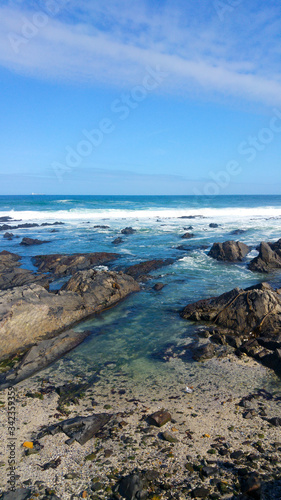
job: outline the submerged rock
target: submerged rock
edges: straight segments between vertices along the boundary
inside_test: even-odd
[[[44,240],[34,239],[26,237],[24,237],[21,242],[20,245],[28,246],[35,245],[40,245],[45,243],[49,243],[51,241],[49,240]]]
[[[244,243],[238,241],[234,241],[230,240],[222,243],[214,243],[211,249],[208,254],[211,257],[217,260],[222,261],[229,261],[233,262],[238,261],[242,261],[245,256],[250,252],[250,248]]]
[[[123,243],[123,239],[121,237],[117,237],[116,239],[112,241],[112,244],[117,245]]]
[[[12,233],[6,232],[3,236],[5,239],[12,240],[14,236],[14,234]]]
[[[119,254],[102,252],[96,252],[94,253],[84,253],[86,254],[79,253],[71,255],[56,254],[44,255],[38,255],[32,259],[33,263],[37,266],[39,271],[47,273],[51,273],[58,277],[70,275],[78,271],[89,269],[95,266],[102,265],[119,258]]]
[[[63,288],[64,289],[55,294],[49,292],[42,287],[36,284],[14,288],[14,289],[0,292],[0,342],[1,346],[0,359],[4,359],[20,350],[29,348],[37,342],[57,335],[75,323],[95,313],[99,312],[112,306],[131,293],[140,290],[139,286],[133,278],[122,273],[89,270],[76,273]]]
[[[275,269],[281,268],[281,239],[275,243],[269,244],[271,243],[262,242],[259,247],[259,255],[250,261],[249,266],[248,266],[250,270],[263,273],[268,273]]]

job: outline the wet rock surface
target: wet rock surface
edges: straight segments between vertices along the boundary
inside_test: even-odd
[[[218,334],[210,339],[217,343],[227,343],[238,348],[237,354],[243,353],[253,357],[275,371],[279,374],[281,373],[280,359],[281,359],[280,343],[281,339],[281,296],[278,290],[276,292],[268,283],[264,283],[250,287],[244,290],[237,288],[218,297],[201,300],[185,307],[181,314],[183,318],[195,321],[209,321],[227,329],[228,333],[223,332],[223,335]],[[234,341],[240,337],[239,343]]]
[[[259,255],[250,262],[248,267],[252,271],[263,273],[268,273],[273,270],[281,268],[281,239],[274,243],[261,242],[259,249]]]
[[[48,240],[42,240],[36,239],[25,237],[24,237],[21,242],[20,245],[26,246],[39,245],[51,242]]]
[[[58,277],[67,276],[81,270],[86,270],[96,266],[106,264],[119,258],[119,254],[102,252],[96,252],[94,253],[87,253],[85,254],[79,253],[71,255],[54,254],[46,255],[38,255],[32,259],[33,263],[38,267],[38,271],[45,273],[50,273]]]
[[[143,276],[147,275],[151,272],[160,268],[170,265],[174,263],[174,259],[165,259],[167,260],[159,259],[154,259],[156,260],[152,260],[143,262],[136,264],[127,268],[125,272],[136,279],[138,279]]]
[[[242,261],[245,256],[250,252],[250,248],[244,243],[238,241],[234,241],[230,240],[222,243],[214,243],[211,249],[208,254],[211,257],[217,260],[222,261],[229,261],[231,262]]]

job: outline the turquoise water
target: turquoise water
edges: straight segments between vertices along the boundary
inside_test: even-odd
[[[65,357],[66,367],[70,362],[86,373],[93,370],[98,370],[110,363],[133,379],[140,378],[152,370],[155,375],[163,369],[163,365],[153,355],[169,342],[180,342],[185,338],[192,340],[198,326],[181,319],[178,312],[187,304],[202,298],[220,294],[237,286],[244,287],[266,280],[277,286],[281,286],[281,272],[265,276],[253,273],[247,269],[247,262],[257,254],[256,247],[262,240],[275,241],[281,237],[281,196],[222,196],[216,197],[180,196],[176,197],[158,196],[153,197],[95,196],[0,196],[0,217],[8,215],[26,222],[35,222],[39,223],[61,221],[66,224],[54,227],[59,231],[52,234],[50,226],[25,229],[17,229],[12,232],[20,237],[7,242],[0,234],[0,251],[5,249],[24,256],[24,265],[32,268],[31,257],[38,254],[107,251],[120,253],[120,258],[111,267],[122,268],[146,260],[158,258],[175,258],[174,264],[152,272],[153,279],[146,284],[141,292],[134,295],[113,309],[81,324],[75,328],[91,330],[92,334],[82,345]],[[252,246],[252,250],[245,262],[237,264],[219,263],[206,255],[213,242],[238,239]],[[23,235],[51,241],[39,247],[26,248],[19,245]],[[137,232],[131,236],[122,236],[124,243],[118,246],[112,245],[112,241],[120,234],[120,229],[131,225]],[[194,238],[184,241],[181,236],[191,224]],[[155,292],[152,287],[158,280],[166,284],[161,292]],[[236,229],[242,229],[246,232],[238,236],[231,236],[230,232]],[[190,247],[188,251],[177,250],[178,245]],[[210,228],[209,223],[218,223],[218,228]],[[95,228],[96,225],[107,225],[107,229]],[[190,361],[189,366],[194,367],[194,363]]]

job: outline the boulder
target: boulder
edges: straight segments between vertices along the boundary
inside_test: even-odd
[[[14,234],[12,233],[6,232],[3,236],[5,239],[12,240],[14,236]]]
[[[146,261],[133,265],[126,269],[126,274],[132,276],[136,279],[142,277],[140,276],[146,275],[152,271],[156,270],[165,266],[170,265],[174,263],[174,259],[165,259],[167,260],[159,259],[153,259],[155,260]]]
[[[121,230],[121,232],[122,234],[126,235],[130,235],[135,233],[137,231],[131,227],[127,227]]]
[[[259,255],[253,259],[251,261],[248,266],[250,270],[262,273],[268,273],[275,269],[281,268],[281,240],[278,240],[278,242],[272,244],[264,242],[261,242],[259,249]]]
[[[194,235],[195,234],[191,233],[188,232],[184,234],[180,237],[183,239],[189,239],[194,237]]]
[[[165,286],[165,284],[160,282],[159,282],[157,283],[153,286],[153,289],[156,291],[161,291]]]
[[[170,421],[171,421],[171,414],[167,411],[163,409],[162,409],[148,416],[148,420],[147,418],[149,424],[152,425],[159,427],[161,427]]]
[[[51,241],[47,240],[44,240],[34,239],[26,237],[24,237],[21,242],[20,245],[28,246],[35,245],[40,245],[45,243],[49,243]]]
[[[123,243],[123,239],[121,237],[117,237],[116,239],[112,241],[112,244],[117,245]]]
[[[83,270],[90,269],[95,266],[106,264],[118,258],[120,254],[101,252],[96,252],[94,253],[84,253],[86,254],[79,253],[71,255],[58,254],[42,255],[35,256],[32,260],[33,262],[40,272],[51,273],[57,277],[67,276],[73,274],[78,271]]]
[[[139,290],[139,286],[132,277],[121,273],[89,270],[76,273],[64,287],[57,293],[51,293],[41,286],[36,284],[18,287],[5,291],[0,292],[0,359],[4,359],[18,352],[30,347],[39,341],[56,336],[77,322],[114,305],[131,293]]]
[[[218,228],[219,226],[219,224],[215,223],[210,223],[209,226],[211,228]]]
[[[236,345],[231,341],[237,338],[241,341],[237,345],[237,354],[243,352],[261,362],[266,366],[272,369],[279,375],[281,374],[281,349],[279,348],[281,339],[281,296],[279,292],[274,290],[266,282],[258,285],[243,289],[236,288],[217,297],[201,300],[192,304],[187,305],[181,313],[181,317],[194,321],[200,321],[204,322],[209,321],[227,329],[228,334],[223,337],[230,345]]]
[[[256,286],[243,289],[236,288],[217,297],[201,300],[192,304],[187,305],[181,313],[183,318],[195,321],[208,321],[242,334],[245,335],[254,333],[267,338],[275,338],[281,331],[281,295],[272,289],[266,282]]]
[[[245,244],[241,242],[237,241],[238,242],[232,241],[228,241],[221,243],[214,243],[208,254],[211,257],[219,261],[229,261],[231,262],[242,261],[245,256],[250,252],[250,248]]]

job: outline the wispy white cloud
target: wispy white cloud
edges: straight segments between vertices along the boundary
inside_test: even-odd
[[[106,2],[79,0],[55,0],[60,7],[55,15],[48,12],[45,3],[37,3],[27,10],[22,1],[9,1],[0,7],[0,64],[14,71],[35,77],[78,81],[127,87],[141,83],[148,65],[152,67],[159,65],[168,75],[161,87],[162,91],[212,94],[242,98],[271,105],[278,105],[281,101],[280,45],[278,39],[280,32],[281,7],[272,0],[265,6],[259,1],[243,2],[231,11],[224,23],[219,19],[212,0],[202,0],[199,6],[197,2],[167,1],[156,8],[144,1],[132,3],[127,0],[110,0]],[[38,13],[45,13],[45,25],[39,28],[36,23]]]

